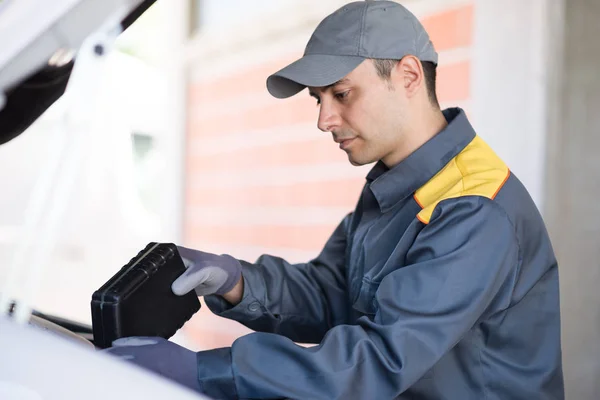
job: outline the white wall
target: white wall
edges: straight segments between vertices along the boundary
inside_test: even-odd
[[[543,208],[543,176],[545,147],[547,76],[547,35],[548,25],[545,11],[550,0],[475,0],[474,43],[472,63],[472,122],[477,131],[503,159],[529,190],[538,207]]]
[[[552,88],[550,99],[550,123],[548,127],[546,197],[546,218],[560,265],[563,354],[567,399],[598,400],[600,391],[600,284],[600,167],[600,81],[598,73],[600,69],[600,3],[596,0],[556,0],[552,12],[556,23],[552,32],[556,57],[549,65],[552,75]]]

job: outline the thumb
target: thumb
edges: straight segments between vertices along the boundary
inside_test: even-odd
[[[173,293],[179,296],[183,296],[193,290],[199,285],[205,282],[210,276],[210,271],[206,269],[188,268],[184,273],[175,280],[171,286]]]
[[[177,246],[177,249],[179,254],[182,259],[187,259],[191,261],[196,261],[204,259],[205,259],[212,254],[208,253],[198,250],[188,248],[181,246]]]
[[[181,257],[182,260],[186,269],[188,269],[193,266],[196,264],[191,260],[187,258],[183,257]]]

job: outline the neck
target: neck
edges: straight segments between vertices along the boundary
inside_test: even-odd
[[[397,150],[391,153],[382,160],[387,167],[391,168],[398,164],[440,132],[447,126],[447,122],[442,112],[439,108],[430,108],[426,107],[423,111],[412,114],[414,123],[403,135],[403,140]]]

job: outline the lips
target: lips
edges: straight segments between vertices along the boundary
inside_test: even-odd
[[[349,138],[345,139],[335,139],[335,143],[339,143],[339,148],[343,150],[347,149],[354,141],[357,138]]]

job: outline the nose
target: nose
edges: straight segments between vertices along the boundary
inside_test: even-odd
[[[319,116],[317,125],[320,130],[324,132],[330,132],[336,129],[339,125],[340,118],[339,115],[333,106],[328,102],[323,101],[320,106],[319,112]]]

